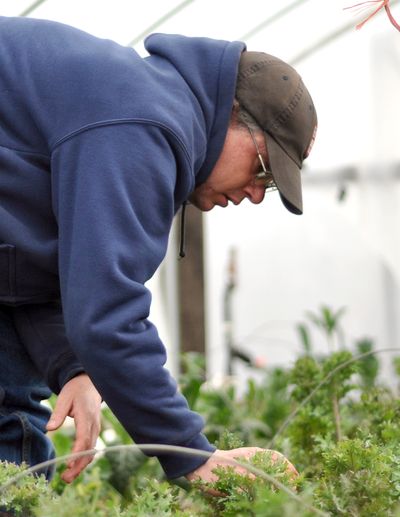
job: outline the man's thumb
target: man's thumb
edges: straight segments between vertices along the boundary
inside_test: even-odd
[[[53,431],[57,429],[64,423],[65,419],[68,415],[68,409],[65,407],[60,407],[56,404],[55,408],[46,426],[47,431]]]

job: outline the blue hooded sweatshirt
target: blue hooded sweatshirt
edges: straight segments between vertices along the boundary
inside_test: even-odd
[[[146,39],[147,58],[142,58],[133,50],[58,23],[41,20],[0,17],[0,303],[15,306],[17,328],[31,357],[44,374],[53,391],[58,392],[66,382],[84,368],[110,408],[136,442],[180,445],[208,451],[214,450],[201,431],[204,423],[199,415],[191,411],[165,367],[166,352],[154,326],[148,320],[151,297],[144,284],[152,277],[165,255],[173,217],[195,187],[208,177],[223,147],[233,105],[237,68],[244,43],[156,34]],[[172,478],[186,474],[205,462],[205,458],[187,458],[166,454],[158,457],[167,475]]]

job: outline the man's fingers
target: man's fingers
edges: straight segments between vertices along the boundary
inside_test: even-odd
[[[77,459],[73,461],[63,473],[61,477],[65,482],[69,483],[73,481],[86,467],[93,459],[95,455],[90,455],[82,458]]]
[[[76,431],[76,436],[71,453],[77,453],[93,449],[96,443],[100,430],[100,419],[101,397],[88,376],[82,372],[70,380],[64,385],[58,397],[54,411],[50,420],[47,426],[47,430],[54,430],[59,428],[62,424],[67,416],[73,417]],[[88,454],[84,456],[70,459],[67,463],[67,468],[62,477],[66,482],[70,482],[93,460],[93,455]]]
[[[91,449],[92,447],[90,428],[82,422],[82,423],[77,419],[75,420],[76,430],[76,436],[72,450],[72,453],[76,453],[85,451]],[[69,466],[78,461],[86,459],[84,455],[82,458],[72,458],[68,461],[67,465]]]
[[[216,450],[207,462],[206,462],[193,472],[186,475],[187,479],[191,481],[199,479],[207,483],[213,483],[219,478],[215,473],[215,468],[219,466],[225,467],[228,466],[233,466],[237,473],[249,476],[251,478],[256,477],[249,470],[242,466],[240,466],[235,462],[239,461],[248,460],[255,454],[259,452],[264,452],[270,455],[273,462],[281,460],[285,462],[287,472],[291,474],[295,478],[298,474],[294,466],[280,453],[276,451],[263,449],[258,447],[244,447],[225,451],[223,450]]]
[[[71,400],[65,400],[61,396],[57,400],[54,410],[46,426],[47,431],[53,431],[59,428],[63,424],[71,409]]]
[[[68,483],[72,482],[93,459],[95,454],[85,454],[84,456],[76,458],[71,458],[67,463],[67,468],[62,475],[62,479]],[[85,441],[80,441],[76,440],[73,448],[72,453],[76,453],[85,451],[93,448],[90,444],[90,442]]]
[[[96,443],[100,428],[99,422],[96,421],[94,424],[90,425],[85,415],[79,413],[75,416],[76,438],[73,446],[72,453],[77,453],[93,449]],[[89,454],[78,458],[71,458],[67,463],[67,470],[63,473],[62,478],[64,481],[69,482],[76,478],[93,459],[94,455]]]
[[[88,464],[92,462],[94,458],[94,454],[85,454],[83,457],[73,458],[67,462],[67,469],[63,472],[62,479],[67,482],[72,482],[84,469]],[[85,440],[81,441],[76,440],[73,448],[72,452],[75,453],[86,451],[92,449],[94,445],[89,442]]]

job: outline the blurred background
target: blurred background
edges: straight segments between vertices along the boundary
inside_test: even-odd
[[[179,352],[192,350],[206,353],[208,378],[217,382],[230,373],[243,380],[249,373],[248,361],[268,366],[291,365],[302,346],[297,325],[307,321],[308,310],[318,314],[324,305],[333,314],[344,308],[335,347],[353,347],[356,340],[366,338],[373,340],[377,348],[400,346],[400,101],[400,33],[391,25],[383,9],[359,30],[355,29],[356,24],[366,18],[381,2],[369,2],[370,8],[343,9],[353,4],[351,0],[297,0],[248,0],[244,2],[229,0],[148,1],[118,0],[2,0],[0,14],[50,19],[69,24],[93,34],[134,48],[145,57],[143,41],[147,33],[160,32],[245,41],[249,50],[264,51],[277,56],[295,66],[313,96],[319,120],[316,143],[303,171],[304,216],[295,216],[285,210],[277,194],[268,194],[262,205],[254,206],[247,202],[237,207],[217,208],[204,215],[188,209],[187,258],[178,261],[178,223],[172,230],[168,254],[158,273],[149,283],[153,296],[152,319],[156,324],[169,352],[169,367],[175,375],[179,369]],[[310,326],[309,337],[314,350],[325,352],[326,343],[315,326]],[[390,4],[394,18],[400,21],[400,2],[392,0]],[[390,375],[389,357],[382,375]]]

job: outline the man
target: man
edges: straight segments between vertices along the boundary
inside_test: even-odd
[[[187,199],[203,211],[246,199],[260,204],[267,188],[276,186],[286,207],[294,213],[302,213],[300,169],[315,137],[316,117],[311,98],[295,70],[268,54],[246,52],[244,43],[156,34],[145,40],[149,56],[141,59],[134,51],[61,24],[33,19],[0,18],[0,275],[0,459],[34,464],[52,457],[53,451],[44,431],[58,428],[68,414],[74,418],[76,429],[74,452],[92,448],[98,435],[100,402],[102,397],[136,442],[179,445],[213,453],[215,449],[202,433],[203,420],[190,410],[164,366],[167,357],[155,327],[148,320],[150,295],[144,286],[164,258],[173,217]],[[220,458],[163,454],[158,457],[167,476],[209,479]],[[70,483],[90,460],[86,458],[69,462],[63,478]],[[41,403],[52,391],[60,395],[49,423],[47,411]],[[249,457],[256,447],[220,452],[223,457]]]

